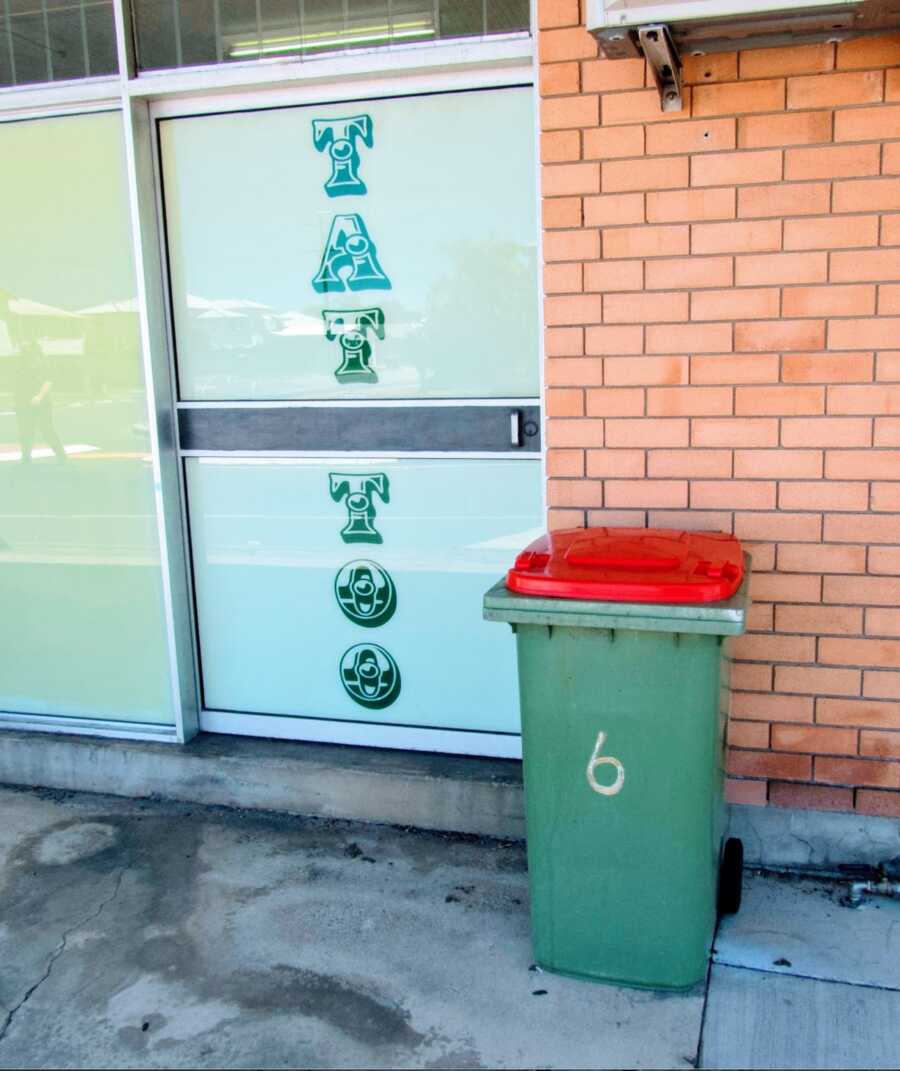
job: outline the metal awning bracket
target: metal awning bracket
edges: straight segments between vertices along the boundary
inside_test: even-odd
[[[637,32],[639,45],[645,56],[654,77],[660,98],[662,112],[676,112],[682,110],[682,65],[678,52],[667,26],[663,24],[651,24],[638,27]]]

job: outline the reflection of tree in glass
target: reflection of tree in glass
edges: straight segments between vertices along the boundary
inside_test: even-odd
[[[464,241],[437,251],[447,269],[430,294],[421,338],[433,355],[443,357],[443,361],[427,360],[428,365],[439,365],[447,361],[463,363],[471,370],[483,366],[485,361],[500,361],[507,365],[511,360],[532,364],[536,340],[536,249],[512,242],[492,241]]]

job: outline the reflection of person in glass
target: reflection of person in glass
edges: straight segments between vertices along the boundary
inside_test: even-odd
[[[29,342],[22,345],[18,356],[14,358],[14,404],[21,443],[22,463],[30,463],[33,444],[37,436],[53,450],[58,462],[66,462],[65,450],[53,424],[51,397],[52,383],[48,376],[42,352],[36,343]]]

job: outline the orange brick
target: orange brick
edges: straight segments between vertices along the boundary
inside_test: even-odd
[[[774,482],[764,481],[743,481],[731,479],[720,481],[692,481],[690,491],[691,508],[710,509],[722,508],[729,509],[771,509],[775,507],[776,494]]]
[[[708,511],[689,509],[655,509],[648,512],[647,527],[672,529],[682,531],[709,531],[730,532],[732,525],[732,514],[727,511]]]
[[[801,784],[782,783],[775,781],[769,785],[769,802],[776,806],[787,808],[832,811],[853,811],[853,789]]]
[[[827,664],[866,666],[877,668],[884,666],[900,666],[900,640],[886,639],[853,639],[849,638],[833,639],[824,638],[820,641],[818,661]]]
[[[538,50],[540,63],[549,63],[573,59],[588,59],[597,57],[598,51],[597,40],[580,25],[572,28],[543,30],[538,36]]]
[[[540,69],[540,91],[543,96],[550,96],[560,94],[574,94],[580,92],[580,68],[578,63],[574,61],[542,65]]]
[[[547,328],[544,333],[545,343],[545,353],[547,357],[562,356],[576,356],[584,353],[584,333],[583,328]]]
[[[620,157],[634,157],[644,155],[644,129],[641,125],[632,127],[602,128],[584,129],[581,134],[583,141],[583,154],[586,159],[608,159]]]
[[[821,44],[797,45],[782,47],[747,50],[740,53],[740,70],[741,78],[761,78],[831,71],[834,66],[834,46],[828,42]]]
[[[689,294],[682,292],[669,293],[609,294],[604,298],[604,321],[608,323],[648,323],[686,321],[688,317]]]
[[[658,93],[655,88],[631,92],[626,92],[604,95],[602,107],[602,121],[604,126],[637,123],[655,123],[674,120],[677,116],[688,120],[691,115],[691,89],[683,90],[682,97],[684,107],[680,113],[665,113],[660,110]]]
[[[828,178],[840,178],[878,174],[880,169],[879,146],[875,144],[860,144],[862,145],[820,146],[812,149],[804,148],[789,149],[785,154],[785,179],[802,180]]]
[[[900,513],[900,482],[873,482],[871,486],[871,510],[878,511]]]
[[[898,520],[896,516],[872,514],[867,515],[847,516],[835,516],[826,518],[825,533],[827,539],[837,542],[852,542],[863,539],[871,543],[890,543],[898,541]],[[853,601],[848,598],[838,601]]]
[[[851,319],[830,321],[828,327],[828,349],[851,349],[860,347],[885,348],[895,345],[900,337],[900,317],[883,317],[876,319]]]
[[[876,365],[876,379],[883,381],[900,381],[900,352],[883,352],[878,355]]]
[[[896,101],[900,100],[900,69],[894,68],[885,72],[885,101]]]
[[[878,306],[878,312],[882,315],[900,314],[900,284],[883,284],[879,287]]]
[[[603,421],[592,419],[552,419],[547,422],[546,438],[548,447],[581,448],[594,446],[598,447],[603,446]]]
[[[754,780],[735,778],[725,778],[725,798],[728,803],[763,806],[767,803],[767,782],[763,780]]]
[[[809,633],[816,635],[836,634],[851,635],[858,633],[862,618],[862,611],[854,608],[843,608],[796,605],[778,605],[775,611],[776,626],[779,631]],[[805,548],[811,550],[817,548]]]
[[[734,115],[774,111],[780,111],[785,105],[785,83],[783,79],[764,79],[723,85],[698,85],[693,89],[693,116]]]
[[[726,450],[667,450],[651,450],[647,459],[647,474],[651,477],[661,478],[720,477],[727,477],[731,475],[731,452]]]
[[[584,508],[603,505],[603,482],[581,479],[550,479],[548,483],[548,506],[570,508],[575,507]]]
[[[864,68],[900,64],[900,34],[891,34],[860,38],[839,42],[837,52],[837,67],[841,69]]]
[[[599,230],[571,230],[569,231],[555,231],[544,234],[543,242],[544,256],[546,261],[586,260],[597,259],[600,254],[600,241]]]
[[[727,771],[734,775],[804,780],[811,778],[812,768],[812,760],[808,756],[784,753],[730,750],[727,762]]]
[[[866,551],[864,546],[824,545],[814,547],[792,544],[782,544],[778,550],[778,568],[782,572],[866,573]],[[836,613],[831,607],[822,613],[832,614]],[[836,631],[826,628],[826,632]],[[851,616],[856,620],[856,613]]]
[[[634,356],[630,357],[609,357],[605,359],[605,367],[606,383],[610,385],[674,385],[687,383],[689,363],[687,356],[655,356],[651,357]]]
[[[775,666],[775,690],[781,692],[789,692],[814,695],[824,694],[841,695],[859,695],[862,675],[858,669],[843,669],[820,667]]]
[[[784,293],[782,312],[785,317],[870,315],[875,313],[875,289],[871,286],[832,286],[787,288]]]
[[[603,231],[604,249],[604,257],[609,258],[644,257],[672,256],[689,253],[689,227],[685,225],[665,226],[622,227]]]
[[[823,581],[823,602],[832,603],[895,606],[900,602],[900,580],[896,581],[882,577],[856,577],[826,576]],[[860,526],[859,538],[867,538]]]
[[[733,252],[759,252],[779,249],[781,245],[781,222],[777,220],[758,222],[706,223],[694,224],[691,228],[691,252],[701,254]]]
[[[648,354],[657,354],[668,353],[672,351],[688,353],[720,352],[731,348],[731,324],[693,324],[658,326],[648,326],[647,330],[646,349]]]
[[[831,280],[838,282],[850,282],[879,281],[887,279],[900,279],[900,249],[881,249],[877,250],[860,250],[852,252],[836,252],[831,254]]]
[[[823,724],[875,728],[900,729],[900,704],[888,702],[874,702],[862,699],[837,699],[821,698],[816,701],[816,722]]]
[[[578,160],[581,154],[581,141],[579,132],[575,130],[545,132],[541,134],[541,162],[546,163],[554,163]]]
[[[546,197],[599,193],[600,188],[600,165],[594,163],[546,164],[542,169],[542,194]]]
[[[640,193],[624,193],[585,197],[584,202],[584,220],[586,226],[599,226],[644,222],[644,195]]]
[[[803,183],[741,188],[739,192],[738,201],[738,215],[743,218],[757,218],[789,215],[793,216],[810,215],[828,212],[830,203],[830,186],[826,183]]]
[[[737,256],[735,266],[736,282],[737,286],[760,285],[795,284],[825,282],[827,277],[827,254],[822,252],[809,252],[805,253],[782,253],[769,256]],[[748,223],[740,225],[750,228],[757,226],[770,226],[770,224],[753,224]],[[773,220],[773,226],[777,227]]]
[[[666,419],[643,418],[639,419],[609,419],[606,423],[606,445],[610,447],[684,447],[688,446],[689,422],[685,419]]]
[[[767,749],[769,745],[769,725],[763,722],[743,721],[732,720],[728,726],[728,741],[731,746],[741,748]]]
[[[547,451],[547,476],[581,477],[585,475],[585,458],[584,451],[576,449],[556,449]]]
[[[691,186],[713,186],[769,182],[782,179],[782,153],[777,150],[761,150],[752,152],[744,151],[728,153],[720,153],[710,156],[694,156],[691,161]]]
[[[736,389],[735,398],[735,414],[739,416],[750,416],[820,414],[824,412],[824,388],[803,386],[741,386]]]
[[[735,519],[735,534],[743,539],[754,538],[786,538],[816,542],[821,537],[821,526],[815,514],[762,513],[739,513]],[[775,573],[768,574],[756,573],[751,579],[751,589],[754,599],[777,602],[817,603],[821,601],[821,576],[796,574],[790,575]]]
[[[885,384],[856,384],[852,385],[833,385],[828,387],[828,413],[845,414],[881,414],[885,415],[900,414],[900,384],[893,385]]]
[[[599,121],[599,97],[595,95],[579,95],[544,99],[541,105],[541,130],[549,130],[588,127],[595,127]]]
[[[815,639],[811,637],[749,634],[745,634],[735,638],[733,649],[735,658],[747,661],[782,662],[806,663],[815,660]]]
[[[883,246],[888,245],[896,245],[900,244],[900,214],[895,215],[887,215],[882,217],[881,236],[881,243]]]
[[[815,353],[811,354],[786,354],[782,360],[782,377],[785,383],[822,383],[868,381],[872,379],[874,360],[872,353]]]
[[[869,573],[900,575],[900,547],[893,548],[889,547],[871,547],[869,551]]]
[[[732,393],[729,387],[717,387],[686,386],[682,387],[650,387],[647,393],[647,413],[652,416],[711,416],[732,414]],[[730,475],[730,462],[729,471],[725,474]]]
[[[738,145],[742,148],[757,148],[761,147],[816,144],[831,141],[832,113],[819,111],[814,112],[777,114],[762,116],[749,116],[739,120],[738,131]]]
[[[548,229],[580,227],[582,223],[582,199],[578,197],[543,199],[541,207],[543,226]],[[546,252],[549,237],[545,235],[544,243]]]
[[[604,192],[619,192],[641,190],[679,188],[687,185],[689,172],[688,157],[651,158],[607,161],[602,164],[602,188]]]
[[[585,514],[583,510],[550,509],[547,514],[548,520],[548,527],[550,531],[575,527],[585,527]]]
[[[601,387],[589,389],[587,393],[587,415],[596,417],[603,416],[639,416],[644,414],[644,391],[640,388]]]
[[[779,359],[777,354],[728,355],[705,356],[701,355],[691,357],[691,382],[699,384],[721,384],[760,383],[777,382]]]
[[[589,510],[587,516],[587,524],[592,527],[646,527],[646,510],[605,510]]]
[[[651,155],[663,154],[672,155],[679,153],[719,152],[736,148],[736,121],[733,117],[724,119],[655,124],[647,127],[647,152]]]
[[[732,698],[732,716],[769,722],[774,721],[800,723],[813,723],[813,699],[807,697],[766,694],[756,694],[748,692],[735,692]],[[745,670],[763,667],[740,667]]]
[[[624,449],[587,450],[587,475],[594,478],[638,478],[645,476],[645,454],[644,450]]]
[[[884,105],[877,107],[842,110],[835,113],[834,128],[834,138],[836,142],[877,140],[894,138],[900,125],[900,105]]]
[[[736,80],[738,76],[738,58],[736,52],[726,52],[701,55],[685,54],[683,58],[683,79],[686,84],[702,84]]]
[[[643,286],[643,263],[639,260],[628,260],[624,261],[595,261],[584,264],[584,289],[589,292],[607,292],[641,290]]]
[[[778,442],[778,423],[777,419],[755,418],[697,418],[692,421],[692,445],[703,447],[752,447],[775,446]]]
[[[821,478],[823,465],[823,455],[821,450],[790,450],[782,449],[757,450],[735,450],[734,461],[734,473],[735,477],[754,478]]]
[[[547,386],[574,386],[585,387],[603,384],[603,366],[601,358],[569,357],[559,357],[548,360],[545,364],[545,381]]]
[[[900,636],[900,609],[870,608],[866,610],[865,623],[865,632],[870,635],[891,636]]]
[[[868,446],[871,441],[871,422],[866,420],[823,417],[812,421],[805,419],[785,419],[782,424],[782,444],[789,447],[826,447],[849,446]],[[837,471],[829,473],[826,467],[826,476],[840,478]],[[852,478],[857,474],[846,472],[844,478]]]
[[[642,88],[645,83],[645,64],[643,59],[630,59],[614,61],[601,58],[582,63],[582,87],[585,92],[607,93],[607,92]]]
[[[553,0],[553,3],[541,3],[538,7],[538,24],[541,29],[547,29],[565,26],[578,26],[580,22],[580,17],[578,0]]]
[[[650,261],[646,267],[646,289],[664,289],[676,285],[687,288],[713,287],[730,286],[733,281],[733,265],[731,257],[704,257],[695,256],[684,259]]]
[[[643,327],[638,325],[632,326],[623,326],[593,326],[586,329],[586,337],[585,348],[588,355],[629,354],[640,354],[643,349]]]
[[[545,266],[543,279],[545,293],[551,294],[564,293],[580,293],[582,289],[582,263],[559,263]]]
[[[884,145],[882,162],[882,173],[886,175],[895,175],[900,173],[900,143],[896,142],[892,142]]]
[[[815,780],[820,782],[856,786],[869,786],[885,788],[900,788],[900,764],[868,759],[823,758],[815,760]]]
[[[815,726],[802,726],[772,725],[772,746],[774,750],[829,755],[855,755],[857,747],[857,732],[851,729],[828,728]]]
[[[821,348],[825,341],[825,326],[822,320],[804,320],[796,321],[774,320],[742,323],[735,324],[734,347],[736,351],[807,350]],[[830,328],[834,327],[836,322],[832,322]]]
[[[838,249],[876,245],[878,232],[878,216],[856,216],[839,219],[837,218],[786,220],[784,224],[784,249],[789,250],[820,249]],[[814,280],[797,279],[798,282]]]
[[[744,689],[768,692],[772,686],[773,669],[769,664],[750,664],[734,663],[731,667],[731,684],[734,689]],[[737,716],[748,718],[758,717],[764,720],[769,720],[768,716],[758,715],[739,709],[741,697],[740,692],[735,692],[732,697],[732,713]],[[755,695],[750,698],[764,702],[773,697],[766,695]],[[812,721],[812,700],[808,700],[810,707],[809,720]]]
[[[888,210],[900,208],[900,178],[871,178],[869,179],[851,179],[834,182],[834,187],[832,208],[834,212],[853,212],[879,210]]]
[[[856,811],[865,815],[887,817],[900,817],[900,793],[887,791],[878,791],[859,789],[856,794]]]
[[[686,481],[642,479],[638,480],[610,480],[606,482],[606,501],[609,506],[615,508],[683,507],[687,505],[688,493]]]
[[[545,323],[549,326],[559,326],[595,323],[602,321],[602,298],[598,295],[579,295],[548,296],[544,302],[544,311]]]
[[[790,510],[852,511],[864,510],[868,503],[868,486],[863,483],[854,483],[831,481],[784,482],[779,485],[779,508]]]
[[[548,390],[545,395],[547,416],[552,417],[584,416],[584,390],[573,388]]]
[[[900,672],[864,670],[864,694],[869,697],[888,699],[900,699]],[[896,718],[900,718],[900,708],[893,704],[892,709]],[[898,720],[896,727],[900,727],[900,720]]]
[[[872,103],[883,100],[883,73],[879,71],[852,72],[789,78],[787,82],[787,109],[834,107]]]
[[[735,218],[735,192],[733,188],[704,190],[675,190],[664,192],[648,192],[646,202],[647,220],[652,223],[703,220],[730,219]]]

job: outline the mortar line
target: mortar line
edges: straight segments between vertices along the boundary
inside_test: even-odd
[[[765,973],[785,977],[820,982],[827,984],[841,985],[887,992],[900,992],[900,986],[880,985],[875,983],[844,980],[832,978],[826,978],[793,972],[784,970],[778,971],[763,967],[756,967],[742,964],[732,963],[716,959],[711,962],[716,966],[721,966],[734,969],[751,971],[755,973]]]

